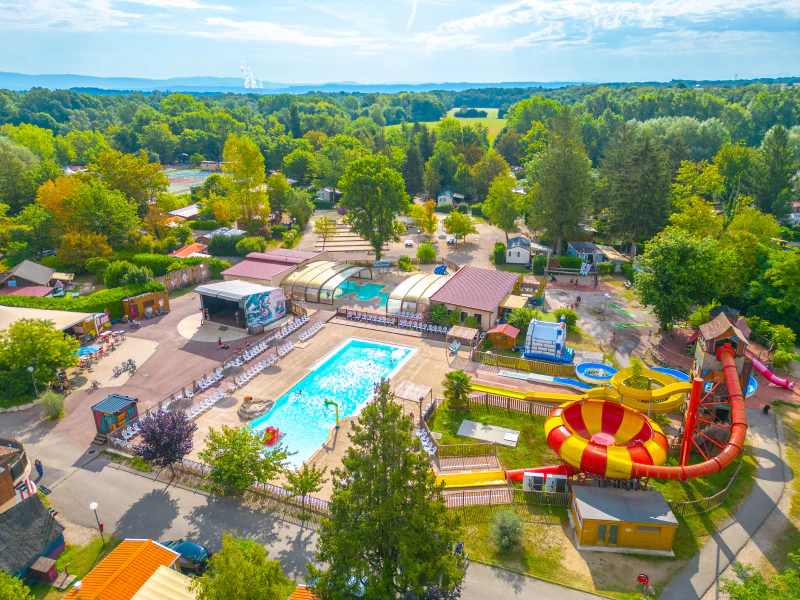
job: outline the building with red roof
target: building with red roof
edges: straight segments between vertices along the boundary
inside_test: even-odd
[[[182,247],[168,255],[171,257],[180,258],[186,258],[201,254],[207,255],[207,246],[202,243],[193,243]]]
[[[223,279],[227,281],[241,280],[273,287],[279,287],[284,279],[299,267],[314,261],[326,260],[328,251],[319,252],[303,251],[291,249],[279,249],[268,252],[257,252],[249,253],[242,262],[236,264],[222,272]]]
[[[491,342],[493,347],[506,348],[511,348],[515,346],[518,335],[519,336],[520,330],[505,322],[504,324],[497,324],[487,331],[487,336]]]
[[[461,321],[469,317],[475,317],[482,328],[490,327],[495,324],[501,313],[501,305],[515,290],[521,282],[522,275],[513,273],[467,266],[461,268],[435,293],[430,298],[431,303],[445,304],[448,309],[461,311]]]

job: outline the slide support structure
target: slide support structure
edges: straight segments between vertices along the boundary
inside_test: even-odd
[[[701,378],[695,377],[692,382],[692,386],[684,425],[684,434],[680,454],[679,465],[684,468],[688,463],[691,450],[694,430],[702,392],[705,381]]]

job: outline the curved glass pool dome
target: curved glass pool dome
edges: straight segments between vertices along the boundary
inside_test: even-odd
[[[372,279],[372,272],[369,267],[339,263],[331,261],[314,261],[299,268],[284,279],[281,285],[287,295],[297,299],[303,298],[308,302],[333,304],[336,295],[336,291],[349,277],[356,277],[362,279]]]

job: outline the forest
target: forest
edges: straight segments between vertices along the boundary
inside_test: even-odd
[[[164,255],[190,240],[192,227],[166,228],[166,212],[193,202],[203,204],[199,220],[208,227],[236,222],[248,232],[241,249],[261,247],[274,236],[293,246],[314,209],[313,192],[328,186],[343,189],[346,217],[377,245],[397,235],[395,216],[413,211],[408,199],[423,193],[434,196],[447,188],[465,194],[464,213],[489,220],[509,233],[522,221],[559,255],[571,239],[596,239],[629,251],[635,256],[637,289],[665,327],[688,317],[692,307],[722,300],[766,321],[800,331],[800,260],[797,253],[774,244],[773,238],[800,239],[788,216],[800,206],[800,86],[781,83],[735,83],[689,87],[679,82],[666,86],[572,86],[556,89],[480,89],[458,92],[274,95],[96,94],[38,89],[22,92],[0,91],[0,246],[5,267],[55,251],[43,260],[79,272],[139,253]],[[224,161],[229,166],[190,195],[170,196],[162,166],[181,160],[196,164],[203,160]],[[446,117],[448,109],[459,108],[500,108],[506,125],[491,145],[486,127]],[[275,226],[284,214],[296,223],[288,232]],[[381,199],[367,198],[370,185],[384,185]],[[86,166],[86,173],[65,176],[66,165]],[[377,225],[371,217],[378,207],[386,222]],[[474,232],[468,216],[457,227]],[[238,251],[229,247],[217,249],[219,255]]]

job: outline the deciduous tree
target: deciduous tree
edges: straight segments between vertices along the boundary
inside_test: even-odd
[[[335,222],[327,217],[318,217],[314,222],[314,231],[323,241],[323,249],[327,241],[337,232],[337,226]]]
[[[140,424],[141,434],[141,441],[135,447],[135,454],[148,463],[161,467],[170,467],[174,475],[174,464],[183,460],[193,450],[193,436],[197,428],[196,424],[190,420],[184,411],[155,412],[150,418],[142,420]]]
[[[520,214],[517,203],[517,195],[513,190],[516,185],[516,181],[504,173],[500,173],[492,183],[486,199],[483,204],[483,212],[491,221],[505,233],[508,244],[509,232],[516,230],[516,221]]]
[[[406,212],[409,202],[401,174],[390,167],[388,159],[380,155],[370,155],[356,160],[347,167],[340,184],[343,194],[341,204],[347,208],[348,213],[345,217],[355,232],[362,236],[372,247],[377,259],[381,258],[383,245],[390,240],[399,241],[397,216]]]
[[[138,206],[139,216],[143,216],[146,212],[149,201],[168,189],[168,181],[160,165],[156,163],[151,163],[143,150],[138,155],[124,154],[115,150],[107,150],[98,153],[96,161],[88,166],[89,170],[98,173],[107,188],[121,192]]]
[[[307,496],[321,490],[323,485],[326,481],[325,477],[326,467],[321,470],[315,467],[304,463],[300,469],[296,470],[287,470],[286,474],[287,484],[287,488],[296,496],[301,496],[301,508],[304,514],[306,497]]]
[[[756,201],[756,205],[762,212],[771,213],[781,217],[789,213],[791,208],[790,180],[795,171],[794,157],[788,143],[788,131],[783,125],[775,125],[766,135],[749,169],[749,190]]]
[[[471,216],[462,213],[458,211],[453,211],[445,218],[443,222],[446,232],[455,236],[456,242],[459,238],[465,240],[466,236],[470,234],[477,234],[478,232],[474,221]]]
[[[435,213],[435,208],[436,204],[434,200],[429,200],[423,205],[412,205],[411,215],[416,225],[427,235],[432,235],[436,232],[438,225],[438,220]]]
[[[269,214],[270,208],[266,190],[264,185],[266,178],[263,156],[254,141],[245,136],[240,137],[234,134],[230,134],[225,144],[223,152],[223,172],[226,176],[230,199],[237,212],[248,221],[265,217]]]
[[[57,252],[58,261],[67,268],[77,272],[83,272],[88,260],[95,257],[108,258],[112,255],[112,250],[108,243],[107,239],[104,235],[77,231],[67,233],[62,236]]]
[[[486,197],[492,184],[498,176],[503,175],[508,176],[509,167],[503,156],[493,149],[490,149],[476,165],[472,168],[472,180],[475,191],[475,200],[479,202]]]

